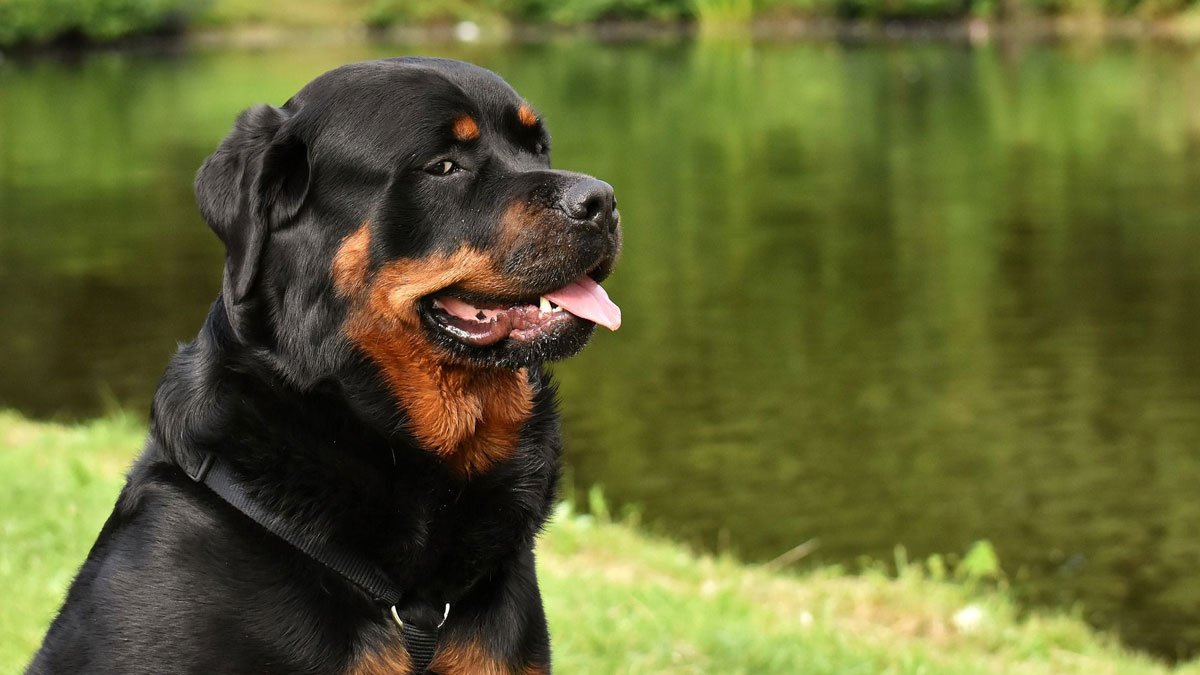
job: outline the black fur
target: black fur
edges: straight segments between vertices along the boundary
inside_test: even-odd
[[[521,430],[518,452],[479,475],[461,476],[415,441],[378,368],[344,334],[348,303],[336,290],[329,271],[340,243],[365,222],[371,222],[370,269],[400,258],[419,258],[466,245],[485,251],[495,244],[500,215],[514,200],[556,209],[555,201],[579,176],[550,170],[546,131],[511,121],[520,99],[498,76],[469,64],[435,59],[396,59],[343,66],[315,80],[282,107],[258,106],[247,110],[197,175],[196,192],[202,214],[227,247],[224,286],[198,336],[170,360],[155,397],[147,446],[129,473],[128,480],[28,673],[344,673],[367,653],[396,643],[396,629],[362,592],[261,528],[186,475],[183,469],[211,451],[245,478],[254,497],[284,519],[308,523],[307,537],[331,541],[373,560],[405,591],[401,613],[426,618],[452,602],[442,641],[476,643],[505,668],[549,667],[549,640],[533,565],[534,538],[551,511],[559,469],[560,438],[552,385],[540,362],[580,349],[592,327],[586,322],[556,344],[510,345],[474,350],[429,331],[428,340],[478,367],[528,366],[535,412]],[[564,234],[540,256],[527,246],[503,262],[536,295],[595,267],[594,277],[608,274],[620,234]],[[446,138],[445,123],[459,113],[469,113],[483,128],[482,140],[467,148]],[[452,157],[470,170],[465,176],[436,177],[425,170],[441,157]]]

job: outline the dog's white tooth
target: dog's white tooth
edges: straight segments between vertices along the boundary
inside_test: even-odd
[[[541,313],[547,313],[551,312],[550,301],[544,296],[540,296],[540,304],[539,308]]]

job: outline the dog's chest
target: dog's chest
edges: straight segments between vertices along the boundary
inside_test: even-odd
[[[489,566],[491,562],[532,544],[534,535],[544,521],[553,488],[551,468],[530,464],[527,469],[477,477],[469,481],[448,480],[432,488],[414,489],[409,499],[398,495],[394,512],[396,519],[392,541],[399,556],[400,568],[410,584],[453,585]]]

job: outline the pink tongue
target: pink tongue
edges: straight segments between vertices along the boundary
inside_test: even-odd
[[[545,295],[547,299],[574,315],[616,331],[621,326],[621,312],[619,307],[610,300],[605,290],[589,276],[584,275],[560,289]]]

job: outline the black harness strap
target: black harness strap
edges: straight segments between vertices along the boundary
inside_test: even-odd
[[[303,527],[297,523],[280,522],[262,505],[252,499],[229,468],[210,453],[206,455],[196,471],[184,470],[191,479],[205,485],[226,502],[268,531],[363,590],[377,603],[388,610],[398,626],[415,673],[425,673],[436,651],[441,624],[430,628],[423,628],[402,620],[395,609],[402,595],[389,577],[372,562],[361,556],[327,542],[315,541],[303,535]],[[449,612],[449,604],[446,604],[443,621]]]
[[[302,527],[299,523],[281,522],[259,503],[251,499],[227,465],[217,460],[210,454],[205,459],[197,475],[191,477],[204,484],[224,500],[268,531],[290,544],[313,559],[344,577],[366,592],[372,599],[386,607],[394,606],[400,599],[400,593],[386,575],[368,560],[337,547],[324,543],[319,543],[301,535]]]
[[[393,617],[401,630],[401,635],[415,673],[425,673],[436,652],[440,625],[432,630],[423,630],[400,620],[397,614],[393,610]],[[445,611],[448,615],[449,606],[447,603]]]

